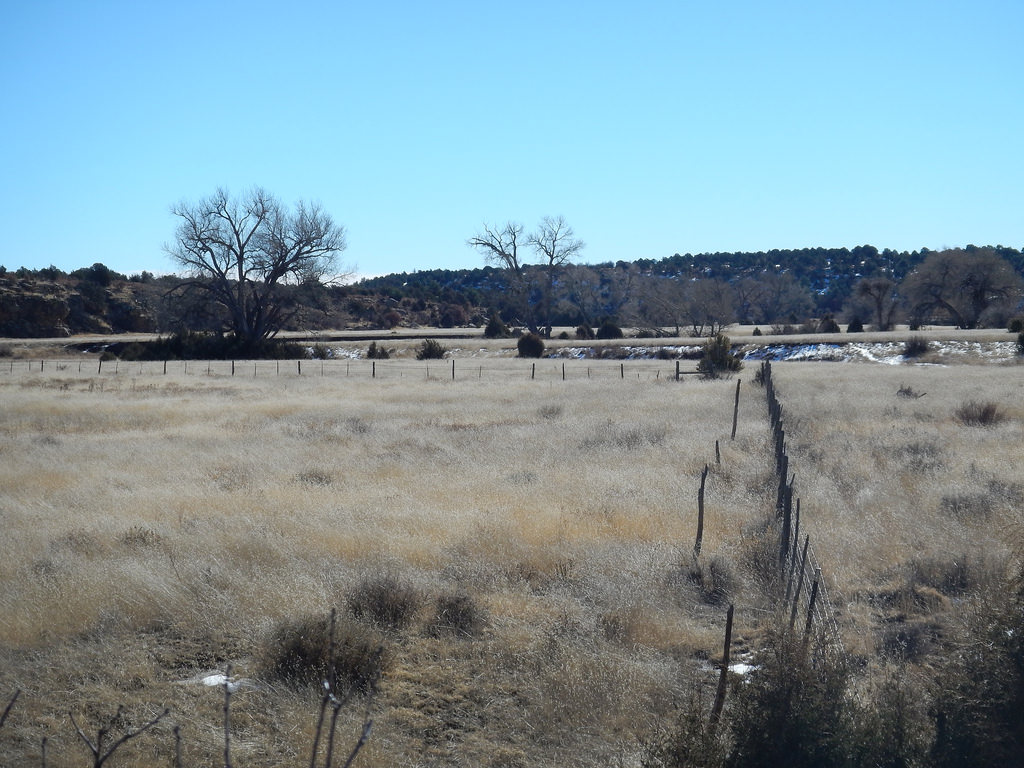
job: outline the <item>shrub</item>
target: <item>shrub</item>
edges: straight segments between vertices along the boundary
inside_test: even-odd
[[[1017,348],[1017,354],[1023,356],[1024,356],[1024,332],[1021,332],[1018,336],[1016,344]]]
[[[966,426],[979,426],[988,427],[996,425],[1005,420],[1005,415],[999,411],[997,404],[990,402],[969,401],[960,405],[955,412],[955,417],[957,421]]]
[[[522,335],[517,342],[518,356],[522,358],[539,358],[543,355],[545,347],[544,341],[538,334],[530,332]]]
[[[558,338],[558,339],[563,340],[568,340],[570,337],[568,333],[568,332],[563,330],[559,333]]]
[[[312,346],[309,350],[309,357],[312,359],[327,360],[333,358],[333,351],[326,344],[318,343]]]
[[[488,321],[483,334],[485,338],[493,339],[498,338],[506,338],[510,335],[508,328],[497,313],[493,313]]]
[[[416,360],[443,359],[448,351],[444,346],[434,339],[425,339],[416,353]]]
[[[763,334],[759,327],[755,327],[752,333],[753,336],[757,336],[759,337],[763,335]]]
[[[263,643],[258,660],[258,666],[262,672],[289,684],[318,686],[330,677],[332,666],[330,655],[329,619],[321,616],[309,616],[294,620],[284,620],[272,629]],[[341,619],[335,626],[333,669],[339,691],[368,693],[373,691],[386,665],[386,657],[379,637],[369,629]]]
[[[928,341],[921,337],[912,337],[905,342],[903,352],[903,357],[910,358],[919,357],[928,351],[929,347]]]
[[[407,627],[413,619],[421,601],[420,593],[410,584],[391,574],[384,574],[366,577],[359,582],[348,597],[347,604],[348,610],[354,617],[367,619],[380,626],[393,630]]]
[[[382,346],[378,346],[376,342],[372,341],[368,348],[366,356],[367,359],[390,359],[390,352]]]
[[[746,677],[746,684],[735,688],[731,723],[734,742],[728,764],[737,768],[748,766],[789,766],[793,768],[843,765],[849,735],[848,698],[844,695],[848,671],[842,664],[819,658],[814,664],[808,659],[799,636],[776,630],[766,637],[763,648],[755,658],[756,668]]]
[[[731,344],[729,338],[719,333],[717,336],[707,342],[704,347],[702,356],[696,369],[706,378],[715,378],[742,370],[742,361],[731,352]]]
[[[623,338],[623,333],[620,327],[610,320],[606,318],[601,324],[595,334],[597,339],[618,339]]]
[[[594,331],[589,324],[582,324],[576,328],[575,335],[577,340],[593,340],[595,337]]]
[[[847,333],[862,333],[864,330],[864,324],[860,318],[854,317],[849,321],[847,328]]]
[[[1024,332],[1024,317],[1015,317],[1010,319],[1007,325],[1009,333],[1020,333]]]
[[[723,557],[716,555],[709,558],[698,557],[693,560],[686,575],[687,580],[697,589],[698,595],[702,602],[711,605],[721,605],[727,603],[729,598],[736,586],[736,580],[729,562]]]
[[[484,613],[471,596],[463,593],[446,593],[437,597],[434,606],[434,616],[429,626],[430,633],[434,635],[449,634],[464,637],[471,637],[479,634],[485,621]]]
[[[820,322],[818,326],[818,332],[823,333],[839,333],[841,330],[838,324],[832,316],[833,315],[825,315]]]

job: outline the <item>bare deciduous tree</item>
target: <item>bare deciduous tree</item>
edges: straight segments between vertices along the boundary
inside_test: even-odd
[[[896,283],[887,277],[869,277],[861,280],[854,286],[854,295],[870,304],[875,320],[876,330],[881,331],[891,330],[897,307]]]
[[[482,231],[467,240],[467,244],[482,254],[486,261],[508,272],[510,302],[520,311],[529,311],[525,300],[528,284],[528,277],[525,269],[526,265],[520,254],[520,247],[525,246],[523,225],[510,221],[499,227],[483,224]]]
[[[904,280],[900,290],[906,297],[913,317],[917,323],[934,313],[946,315],[954,325],[964,328],[974,328],[984,321],[983,315],[1002,304],[1009,308],[1021,295],[1021,279],[1010,263],[992,251],[983,249],[973,251],[956,249],[932,253]]]
[[[299,203],[290,211],[265,190],[256,187],[236,199],[223,189],[196,203],[182,202],[172,207],[172,213],[180,219],[175,235],[175,244],[164,249],[192,278],[184,284],[186,289],[202,291],[227,312],[227,327],[244,349],[250,350],[277,334],[288,315],[280,298],[280,285],[320,280],[337,274],[337,256],[346,248],[345,231],[317,204]]]
[[[544,296],[545,312],[545,335],[550,339],[551,331],[551,310],[555,279],[559,269],[570,262],[585,246],[584,242],[576,238],[573,229],[568,225],[563,216],[551,217],[545,215],[536,231],[530,234],[528,242],[542,259],[542,264],[546,273],[546,288]]]

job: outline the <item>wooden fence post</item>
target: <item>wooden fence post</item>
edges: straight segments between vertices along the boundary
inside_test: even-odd
[[[720,445],[718,440],[715,440],[715,447],[716,465],[720,465],[721,463]]]
[[[709,727],[713,729],[717,724],[721,716],[727,690],[727,678],[730,661],[731,638],[734,612],[734,605],[730,604],[727,615],[723,658],[717,691],[711,714],[709,718]]]
[[[694,557],[699,556],[701,550],[704,522],[704,514],[705,484],[709,469],[706,464],[702,472],[700,485],[698,495],[698,519],[696,536],[694,550]]]
[[[738,379],[736,389],[731,435],[730,440],[734,440],[736,435],[737,427],[740,392],[741,379]]]
[[[805,543],[803,549],[803,553],[800,562],[797,581],[797,586],[793,596],[793,605],[790,620],[790,629],[792,630],[795,625],[799,604],[799,598],[802,588],[805,572],[808,554],[809,544],[809,534],[805,538]]]
[[[677,359],[675,362],[675,380],[678,381],[680,380],[680,361]]]
[[[535,377],[536,363],[532,363],[531,374],[531,380],[536,378]]]
[[[620,363],[620,378],[624,379],[624,363]]]
[[[804,643],[806,647],[809,640],[813,619],[815,602],[818,594],[819,587],[820,571],[813,583],[807,613],[807,619],[804,632]]]

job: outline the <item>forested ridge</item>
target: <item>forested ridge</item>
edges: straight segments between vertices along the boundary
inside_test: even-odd
[[[486,265],[472,269],[438,269],[388,274],[340,286],[312,281],[278,287],[286,310],[283,330],[484,325],[495,313],[511,325],[536,326],[538,306],[550,299],[552,323],[561,326],[597,326],[605,320],[623,326],[710,332],[734,322],[770,325],[797,324],[828,317],[882,327],[897,320],[913,322],[947,321],[957,325],[1001,325],[1020,312],[1020,289],[1024,268],[1024,252],[1007,246],[970,246],[950,251],[897,251],[866,245],[851,248],[815,248],[703,254],[677,254],[659,259],[563,265],[550,285],[542,264],[525,264],[519,277],[498,266]],[[122,275],[99,263],[67,273],[53,267],[36,270],[0,268],[0,336],[21,337],[113,332],[221,331],[225,327],[222,313],[178,276]],[[959,304],[978,304],[964,311],[936,293],[949,287],[921,286],[921,267],[941,260],[944,255],[954,276],[976,262],[1005,267],[998,277],[1004,284],[956,289],[976,293]]]

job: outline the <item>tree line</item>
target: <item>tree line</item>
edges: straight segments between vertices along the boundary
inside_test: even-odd
[[[393,274],[345,285],[339,259],[346,246],[345,229],[319,205],[301,201],[289,207],[258,186],[236,196],[223,189],[195,202],[183,201],[170,208],[177,221],[173,242],[164,248],[182,273],[158,278],[147,272],[125,277],[98,263],[67,275],[54,267],[9,273],[0,266],[0,336],[50,335],[61,332],[144,331],[170,332],[207,331],[230,336],[236,352],[252,354],[271,344],[279,331],[408,325],[484,325],[491,319],[551,336],[552,326],[575,326],[584,336],[603,323],[692,335],[712,335],[735,323],[786,329],[836,330],[839,322],[885,330],[897,323],[950,324],[965,328],[1003,326],[1022,313],[1024,253],[1002,245],[902,252],[870,246],[683,255],[596,264],[578,263],[586,246],[563,216],[544,216],[532,231],[515,221],[484,225],[465,241],[484,261],[482,268]]]

